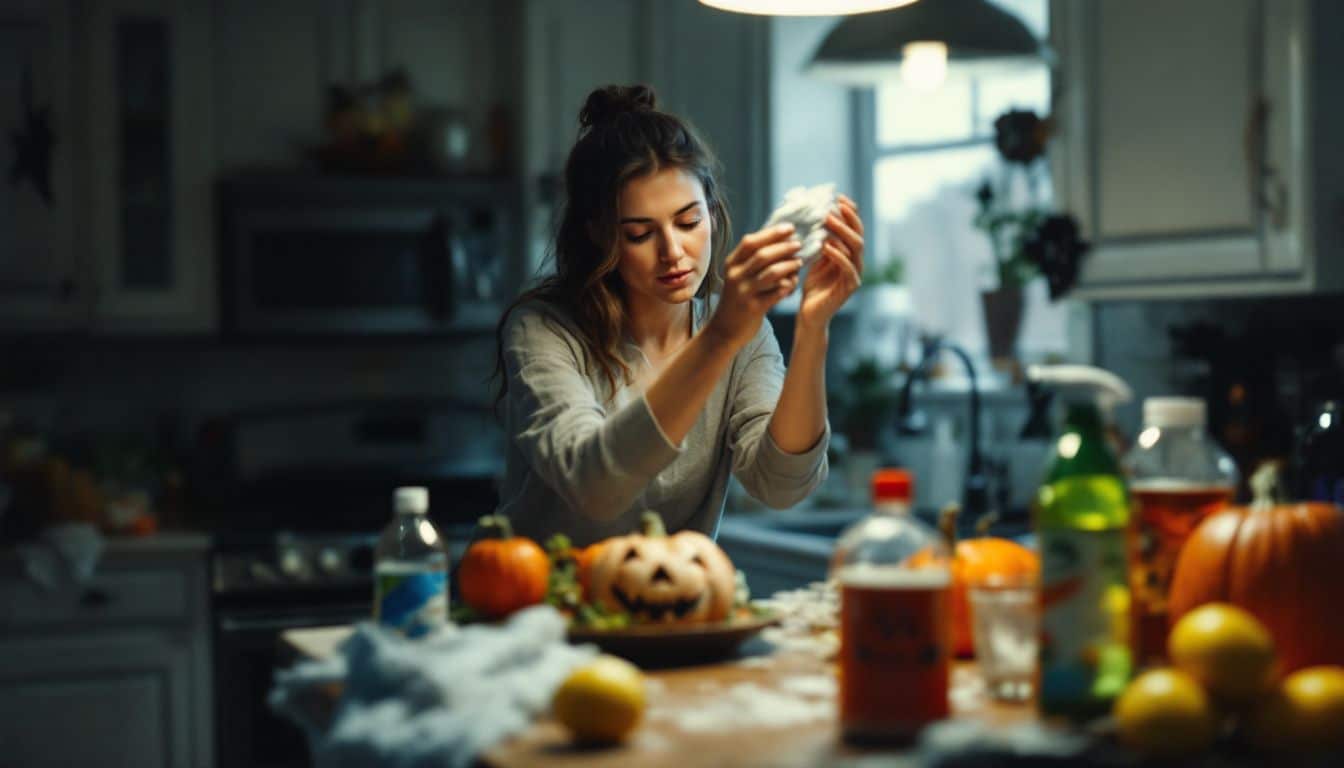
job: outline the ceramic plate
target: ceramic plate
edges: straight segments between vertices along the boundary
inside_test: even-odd
[[[734,656],[743,642],[755,636],[765,628],[779,623],[780,619],[775,613],[747,612],[726,621],[704,624],[670,625],[644,624],[613,630],[571,628],[567,636],[572,643],[593,643],[605,652],[626,658],[642,666],[674,666],[718,660]]]

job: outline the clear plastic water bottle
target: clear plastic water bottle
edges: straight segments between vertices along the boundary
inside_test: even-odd
[[[429,505],[428,490],[422,487],[400,487],[394,491],[394,518],[382,533],[375,551],[375,620],[380,624],[400,631],[411,637],[421,636],[442,627],[447,622],[448,608],[447,573],[448,557],[445,545],[427,515]]]

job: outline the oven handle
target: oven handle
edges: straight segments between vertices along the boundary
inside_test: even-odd
[[[225,616],[218,619],[222,632],[233,633],[285,630],[345,624],[369,617],[365,614],[352,611],[349,618],[343,621],[340,613],[329,616],[271,617],[263,618],[238,618]]]

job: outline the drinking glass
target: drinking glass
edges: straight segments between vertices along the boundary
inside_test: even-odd
[[[1032,696],[1036,676],[1040,617],[1038,601],[1038,581],[1034,578],[998,579],[967,585],[972,619],[972,630],[976,661],[991,696],[1002,701],[1026,701]]]

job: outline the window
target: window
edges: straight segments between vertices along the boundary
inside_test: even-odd
[[[984,179],[1004,172],[994,144],[994,120],[1009,108],[1030,109],[1043,116],[1050,112],[1050,75],[1045,64],[977,71],[972,75],[951,79],[931,94],[915,91],[896,81],[864,92],[855,101],[856,123],[859,127],[858,187],[869,191],[870,273],[884,271],[899,261],[915,324],[924,331],[942,334],[984,360],[988,356],[980,290],[994,287],[993,257],[987,235],[972,224],[977,208],[975,192]],[[1024,316],[1018,339],[1018,355],[1027,361],[1067,350],[1066,307],[1049,302],[1043,282],[1035,279],[1024,292]],[[1047,34],[1048,0],[992,0],[1020,18],[1041,39]],[[1048,171],[1039,169],[1046,179],[1035,192],[1038,204],[1050,206]],[[1026,183],[1017,191],[1026,202]]]

